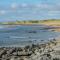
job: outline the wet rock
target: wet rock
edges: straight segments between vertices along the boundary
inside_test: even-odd
[[[27,33],[38,33],[35,31],[30,31]]]
[[[43,41],[45,40],[40,40]]]

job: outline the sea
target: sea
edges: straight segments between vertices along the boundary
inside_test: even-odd
[[[17,47],[29,45],[33,44],[37,44],[44,43],[48,42],[48,41],[53,39],[59,36],[60,34],[60,32],[49,31],[51,30],[47,29],[44,28],[48,26],[42,25],[12,25],[14,26],[6,25],[0,25],[0,47]]]

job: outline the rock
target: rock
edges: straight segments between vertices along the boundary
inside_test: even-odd
[[[14,56],[17,56],[18,54],[19,53],[16,52],[12,53]]]
[[[11,53],[15,52],[15,48],[11,48],[8,52],[7,50],[7,54],[11,54]]]
[[[2,57],[2,55],[6,54],[6,50],[2,50],[0,53],[0,57]]]
[[[27,33],[38,33],[35,31],[30,31]]]
[[[32,53],[33,52],[18,52],[18,56],[30,56]]]

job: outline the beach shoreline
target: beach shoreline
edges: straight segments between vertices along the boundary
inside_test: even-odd
[[[59,39],[57,40],[58,39],[54,39],[46,43],[42,44],[35,44],[37,45],[33,44],[30,46],[28,45],[24,47],[0,47],[0,59],[3,60],[3,59],[8,60],[22,60],[20,59],[25,60],[38,60],[36,59],[41,60],[43,57],[43,60],[44,60],[44,58],[49,60],[50,59],[51,60],[59,57],[60,56],[59,53],[58,55],[54,53],[58,53],[59,52],[60,48],[59,45],[60,47],[60,40]],[[57,55],[58,57],[56,57]],[[50,58],[49,59],[49,57],[50,57]],[[59,59],[60,59],[60,58],[59,58]]]

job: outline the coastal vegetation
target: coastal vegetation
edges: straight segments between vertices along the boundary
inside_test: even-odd
[[[27,25],[32,24],[40,24],[51,25],[55,25],[60,26],[60,19],[50,19],[46,20],[23,20],[25,21],[19,20],[6,22],[0,22],[0,26],[1,24],[6,25],[15,25],[13,24],[17,25],[20,25],[29,24]]]

